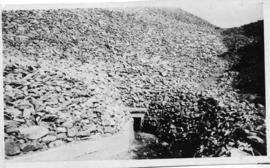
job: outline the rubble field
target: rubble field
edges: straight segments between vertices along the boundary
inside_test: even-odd
[[[3,52],[4,62],[3,78],[4,88],[4,127],[5,151],[7,159],[20,155],[26,155],[31,152],[44,150],[70,142],[87,140],[93,137],[117,133],[130,116],[127,109],[131,107],[148,109],[143,125],[142,131],[153,134],[162,141],[152,145],[160,147],[167,157],[208,157],[231,156],[235,153],[243,153],[247,155],[266,155],[266,135],[265,116],[263,20],[237,28],[225,29],[219,28],[198,17],[179,9],[155,8],[126,8],[104,9],[95,8],[89,9],[18,10],[2,11]],[[157,157],[164,157],[161,152]]]

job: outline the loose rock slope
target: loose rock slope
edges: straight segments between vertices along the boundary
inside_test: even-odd
[[[4,70],[4,90],[5,148],[7,157],[26,153],[38,150],[43,150],[69,142],[87,139],[100,134],[118,132],[128,116],[126,107],[147,107],[150,113],[146,116],[144,130],[156,134],[161,140],[169,143],[165,150],[172,151],[169,156],[173,157],[208,156],[217,156],[230,155],[230,148],[237,148],[255,155],[265,155],[265,126],[264,119],[265,109],[263,103],[252,103],[245,99],[241,99],[242,93],[234,87],[233,82],[239,72],[230,70],[231,62],[221,57],[231,51],[225,40],[222,30],[199,18],[179,9],[133,8],[123,9],[71,9],[2,11]],[[187,150],[184,146],[193,146],[194,150]]]

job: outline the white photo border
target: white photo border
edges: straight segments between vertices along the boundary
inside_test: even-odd
[[[265,58],[265,69],[266,103],[266,115],[267,149],[267,156],[257,156],[237,158],[223,157],[225,158],[193,158],[187,159],[183,158],[175,159],[159,159],[137,160],[113,160],[91,161],[75,161],[41,162],[9,162],[4,159],[4,118],[2,114],[0,118],[1,128],[0,134],[1,140],[1,145],[0,149],[1,163],[8,168],[10,167],[41,168],[55,167],[60,168],[60,167],[67,168],[75,167],[79,168],[90,167],[148,167],[167,166],[202,165],[222,165],[245,164],[270,163],[270,148],[269,144],[270,142],[269,137],[270,125],[269,127],[270,119],[269,113],[270,111],[270,74],[270,31],[270,0],[258,0],[258,2],[263,3],[264,20]],[[105,8],[113,5],[117,6],[117,2],[107,2],[105,3],[97,3],[57,4],[35,4],[9,5],[2,5],[1,10],[14,10],[25,9],[23,10],[32,9],[48,9],[71,8],[84,8],[103,7]],[[1,111],[4,109],[3,104],[3,77],[2,75],[0,85],[0,95],[1,99],[0,103]],[[0,68],[1,73],[3,73],[3,67],[2,44],[2,23],[1,26],[1,38],[0,43],[1,55],[0,59],[1,63]],[[142,2],[139,1],[134,1],[132,2],[128,1],[128,3],[132,3],[137,4]],[[153,1],[147,1],[151,3]]]

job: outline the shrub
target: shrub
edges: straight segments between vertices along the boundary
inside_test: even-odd
[[[209,156],[213,157],[222,156],[230,156],[230,148],[240,148],[244,151],[256,155],[262,155],[266,153],[265,148],[265,136],[260,136],[254,132],[258,126],[265,127],[263,118],[260,118],[258,114],[254,114],[255,120],[251,120],[251,111],[246,106],[235,110],[234,103],[227,107],[223,107],[219,106],[219,102],[213,98],[197,94],[189,93],[178,93],[176,94],[158,96],[149,106],[149,113],[146,117],[144,123],[143,131],[154,133],[161,141],[165,141],[170,144],[168,150],[172,152],[174,157],[202,157]],[[250,135],[256,136],[251,139]],[[167,98],[165,103],[165,98]]]

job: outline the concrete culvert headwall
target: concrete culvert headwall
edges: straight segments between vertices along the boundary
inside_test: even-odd
[[[133,120],[133,128],[135,132],[140,131],[142,128],[143,123],[146,112],[147,114],[147,109],[145,108],[133,108],[135,109],[130,109],[130,114]]]

